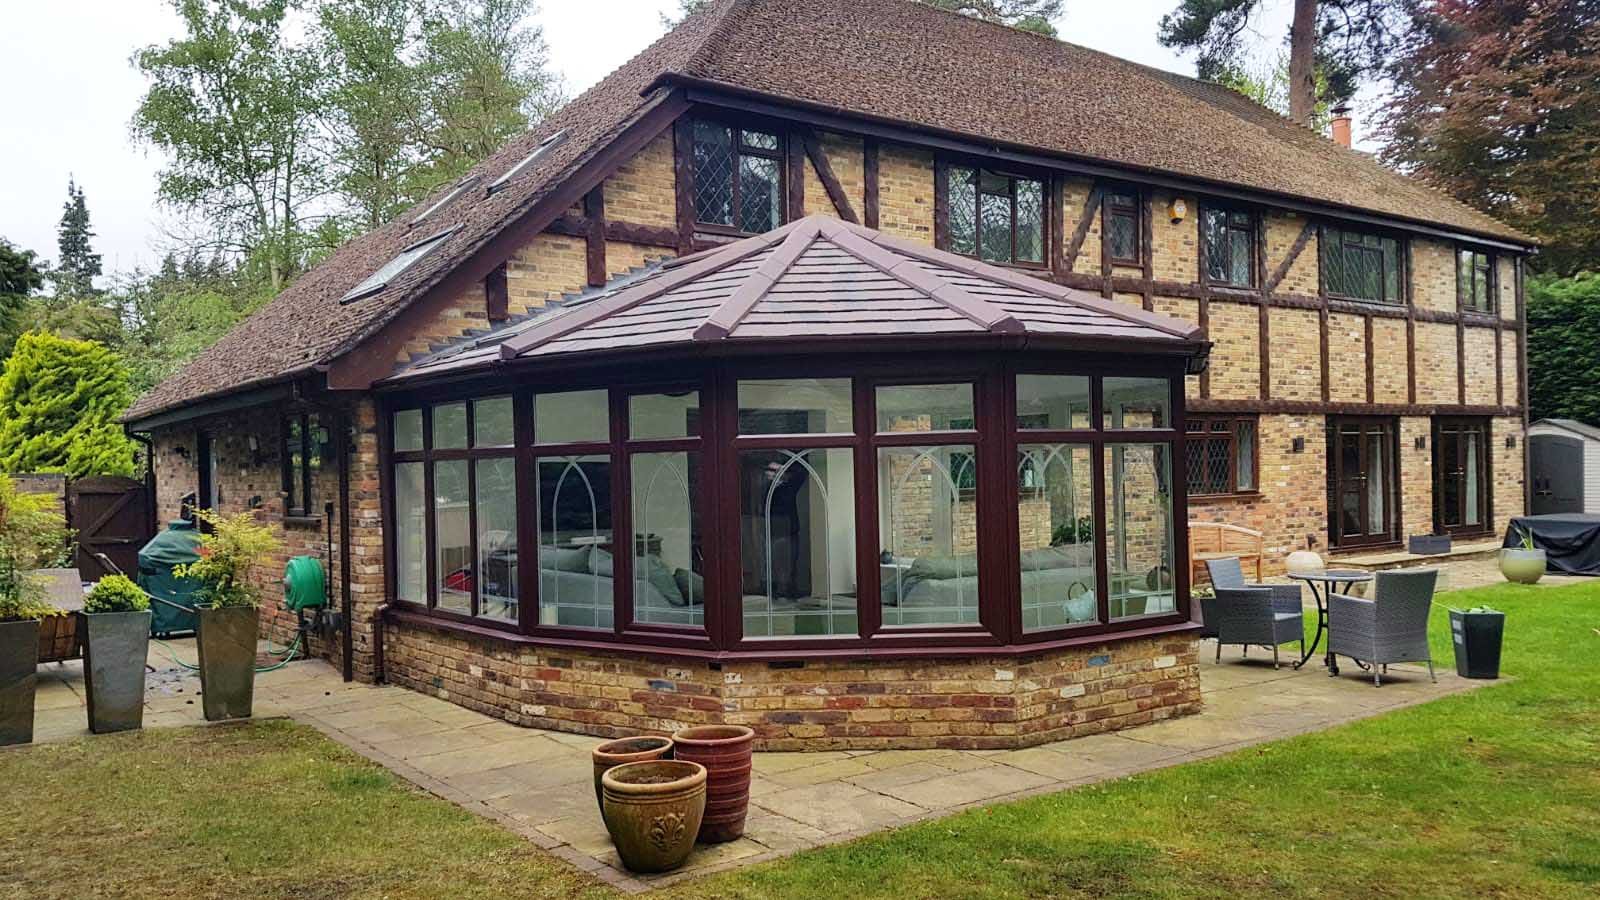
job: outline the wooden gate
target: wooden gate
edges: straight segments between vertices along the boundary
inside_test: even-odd
[[[111,573],[96,555],[103,554],[123,573],[132,578],[137,574],[137,553],[154,535],[154,525],[150,494],[145,484],[133,479],[115,476],[94,476],[73,481],[68,485],[67,510],[69,524],[77,533],[76,565],[84,582],[91,582]]]

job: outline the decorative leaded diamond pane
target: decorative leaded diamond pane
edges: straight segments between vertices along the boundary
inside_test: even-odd
[[[1207,271],[1208,276],[1212,281],[1227,282],[1231,269],[1228,255],[1230,251],[1227,240],[1226,214],[1222,211],[1207,209],[1202,216],[1202,229],[1204,234]]]
[[[731,132],[728,128],[707,122],[696,122],[694,126],[694,199],[697,221],[730,226],[734,224],[732,204],[733,198],[733,173],[735,158]]]
[[[1043,262],[1044,242],[1044,217],[1043,187],[1041,181],[1017,180],[1016,185],[1016,257],[1018,261]]]
[[[977,224],[976,205],[977,199],[974,169],[953,167],[947,173],[948,187],[949,248],[952,252],[968,255],[975,255],[977,247]]]
[[[1251,286],[1254,280],[1251,271],[1252,255],[1250,245],[1251,236],[1248,231],[1235,229],[1230,231],[1229,252],[1229,283],[1241,286]]]
[[[984,193],[980,197],[980,256],[984,261],[999,262],[1011,262],[1011,197]]]
[[[778,161],[762,157],[746,156],[740,158],[740,199],[739,228],[743,231],[753,233],[763,233],[776,227],[780,220],[780,182]]]
[[[778,139],[776,135],[751,131],[741,131],[742,141],[745,146],[757,149],[776,151],[778,147]]]
[[[1110,257],[1114,259],[1133,259],[1137,257],[1137,224],[1136,217],[1124,211],[1113,211],[1107,216],[1106,229],[1107,250]]]
[[[1255,478],[1255,463],[1256,425],[1254,421],[1240,421],[1237,425],[1235,438],[1238,457],[1236,483],[1238,491],[1250,491],[1256,489]]]

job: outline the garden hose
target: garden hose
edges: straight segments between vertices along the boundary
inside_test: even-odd
[[[296,652],[300,650],[302,642],[303,634],[297,632],[295,640],[281,652],[272,650],[269,643],[268,655],[283,657],[268,666],[257,666],[254,670],[258,673],[266,673],[282,668],[294,660]],[[188,663],[178,656],[175,650],[163,640],[152,638],[151,640],[163,648],[175,664],[189,671],[198,671],[198,665]]]

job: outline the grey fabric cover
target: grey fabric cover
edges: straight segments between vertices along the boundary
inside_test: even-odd
[[[1069,622],[1091,621],[1095,618],[1097,601],[1092,587],[1094,579],[1093,548],[1088,544],[1028,549],[1022,552],[1021,586],[1023,598],[1042,596],[1064,598]],[[884,604],[903,609],[936,608],[958,608],[976,610],[978,601],[977,559],[971,555],[956,557],[921,557],[914,559],[898,585],[886,577],[880,587]]]
[[[1438,573],[1434,568],[1376,572],[1372,600],[1332,593],[1328,600],[1328,648],[1331,653],[1350,657],[1372,665],[1375,684],[1381,684],[1380,666],[1400,662],[1427,662],[1433,672],[1427,632],[1432,599]]]

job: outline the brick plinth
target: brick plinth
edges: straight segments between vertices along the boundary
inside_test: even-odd
[[[1195,640],[1186,636],[1130,640],[1004,657],[902,660],[807,660],[802,663],[729,662],[711,663],[656,657],[635,651],[598,651],[514,646],[432,629],[391,624],[384,632],[385,672],[390,681],[520,725],[607,737],[672,730],[691,724],[742,724],[755,729],[759,748],[771,751],[913,748],[1009,749],[1130,727],[1199,711],[1201,702]]]

